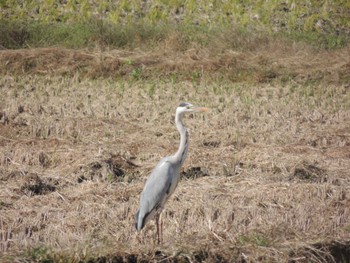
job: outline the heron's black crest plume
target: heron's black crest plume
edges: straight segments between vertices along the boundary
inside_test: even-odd
[[[179,106],[180,107],[185,107],[191,105],[190,103],[185,102],[181,102]]]

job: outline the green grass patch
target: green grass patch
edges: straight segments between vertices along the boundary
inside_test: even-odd
[[[90,20],[85,22],[69,23],[53,23],[33,21],[29,23],[25,21],[17,21],[11,22],[0,19],[0,44],[3,48],[10,49],[33,47],[37,47],[60,46],[68,48],[79,48],[99,46],[120,47],[126,47],[124,46],[135,47],[145,43],[149,43],[154,41],[158,41],[166,36],[167,29],[163,27],[159,26],[144,25],[138,24],[120,25],[98,20]]]
[[[276,34],[276,36],[280,36],[285,37],[293,41],[303,42],[322,49],[333,49],[345,47],[350,41],[350,39],[349,35],[339,35],[331,33],[329,34],[322,33],[315,31],[315,32],[293,31],[291,32],[284,32]]]
[[[20,3],[13,1],[0,1],[0,45],[4,48],[42,47],[56,45],[72,48],[89,47],[99,45],[111,47],[141,47],[146,44],[149,48],[155,46],[157,42],[179,32],[184,36],[182,40],[185,47],[188,43],[195,43],[204,46],[209,46],[219,36],[226,36],[220,40],[228,41],[234,48],[250,48],[248,35],[263,40],[272,35],[283,35],[293,40],[306,42],[321,48],[337,48],[346,46],[349,42],[349,35],[350,21],[349,16],[350,6],[342,1],[310,1],[306,3],[302,1],[293,1],[289,3],[274,1],[225,1],[221,2],[213,1],[202,2],[194,1],[146,1],[143,5],[136,1],[90,1],[86,0],[72,1],[44,0],[39,7],[36,1],[24,1]],[[244,41],[239,37],[235,33],[243,36]]]
[[[259,246],[265,247],[269,247],[271,245],[271,241],[265,236],[260,234],[256,234],[256,235],[245,236],[245,235],[239,237],[238,239],[238,243],[241,245],[253,244]]]
[[[54,262],[55,262],[54,258],[53,258],[49,249],[45,247],[38,247],[30,249],[26,253],[25,251],[24,257],[35,262],[49,263]]]

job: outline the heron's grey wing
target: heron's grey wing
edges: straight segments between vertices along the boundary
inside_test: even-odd
[[[140,203],[140,208],[135,216],[136,222],[136,229],[141,230],[148,221],[153,217],[156,212],[164,203],[169,193],[170,188],[174,173],[174,169],[170,162],[167,161],[167,158],[163,158],[158,164],[152,172],[150,176],[147,180],[144,188],[141,194]]]

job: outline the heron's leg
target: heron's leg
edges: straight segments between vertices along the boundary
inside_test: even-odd
[[[159,226],[160,220],[160,213],[157,213],[156,216],[155,220],[156,220],[157,236],[157,244],[160,244],[161,240],[160,242],[160,224]]]
[[[163,223],[161,213],[159,215],[160,232],[160,243],[164,242],[163,241]]]

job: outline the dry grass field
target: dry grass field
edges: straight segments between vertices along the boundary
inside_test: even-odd
[[[222,52],[194,47],[185,51],[174,48],[177,40],[176,35],[155,52],[70,50],[57,48],[8,51],[0,51],[0,256],[2,262],[142,262],[149,261],[182,262],[350,262],[350,86],[346,81],[350,74],[350,47],[331,51],[316,51],[301,45],[265,44],[262,48],[240,53],[228,50]],[[155,225],[151,221],[139,235],[134,228],[134,217],[145,180],[159,159],[176,151],[180,138],[174,124],[174,110],[182,100],[211,108],[209,114],[191,115],[185,121],[190,130],[190,148],[179,185],[164,211],[164,243],[158,246],[155,241]]]

